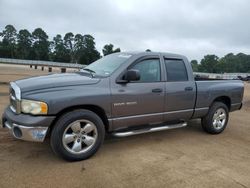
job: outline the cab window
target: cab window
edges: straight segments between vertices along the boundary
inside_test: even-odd
[[[139,71],[140,73],[140,80],[136,82],[159,82],[161,77],[160,70],[160,60],[158,59],[145,59],[147,60],[143,60],[136,64],[131,67],[130,68],[130,69],[134,69]]]
[[[165,59],[165,63],[167,74],[167,81],[170,82],[187,81],[188,81],[188,77],[187,72],[185,65],[183,61],[178,59]]]

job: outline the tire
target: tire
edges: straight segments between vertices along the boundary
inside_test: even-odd
[[[223,132],[227,125],[229,117],[228,106],[221,102],[214,102],[210,108],[208,114],[203,118],[202,119],[201,124],[202,122],[202,127],[205,132],[212,134],[218,134],[222,132]]]
[[[100,117],[96,114],[91,111],[87,110],[74,110],[63,115],[59,118],[52,130],[50,139],[50,143],[51,147],[55,154],[61,157],[66,160],[71,161],[78,161],[87,159],[95,154],[103,143],[105,135],[105,130],[104,125]]]

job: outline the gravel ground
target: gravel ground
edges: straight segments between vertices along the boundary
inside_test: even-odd
[[[230,118],[228,126],[222,134],[218,135],[210,135],[203,132],[201,128],[199,119],[188,122],[188,126],[184,128],[124,138],[107,138],[98,153],[91,158],[85,161],[70,163],[62,160],[54,155],[50,149],[48,139],[43,143],[38,143],[26,142],[14,139],[10,135],[6,130],[0,129],[0,188],[19,187],[119,187],[227,187],[250,187],[250,84],[245,84],[244,105],[242,110],[230,114]],[[0,65],[0,114],[8,104],[8,82],[17,79],[29,76],[46,74],[48,70],[44,71],[31,69],[27,67]]]

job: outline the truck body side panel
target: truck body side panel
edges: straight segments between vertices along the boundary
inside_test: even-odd
[[[199,110],[195,110],[195,112],[193,116],[193,118],[197,118],[202,117],[207,113],[209,108],[215,99],[219,98],[220,97],[226,97],[230,99],[230,107],[232,107],[231,111],[239,109],[240,106],[242,101],[244,88],[243,82],[238,80],[216,80],[212,81],[196,81],[197,89],[197,96],[196,105],[195,109],[201,109]]]

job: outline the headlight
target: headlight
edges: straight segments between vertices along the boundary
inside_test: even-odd
[[[22,99],[21,102],[21,110],[23,113],[27,113],[35,115],[43,114],[47,114],[48,110],[48,107],[46,103],[38,101],[28,100]]]

